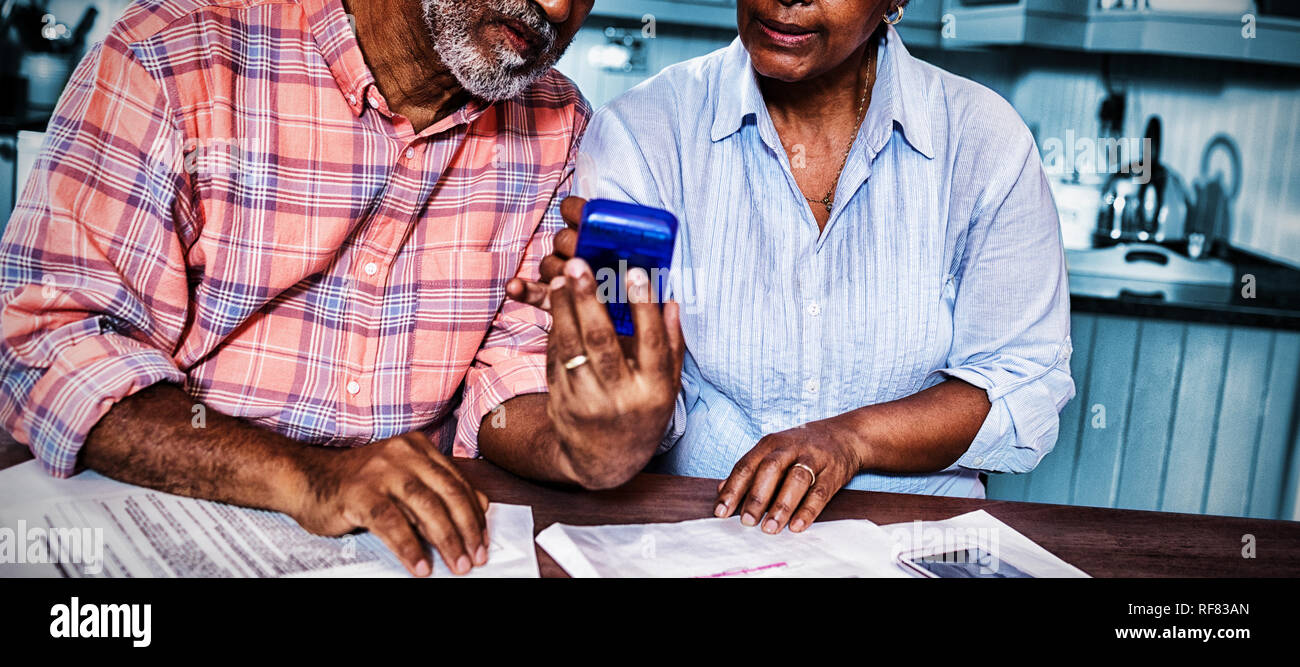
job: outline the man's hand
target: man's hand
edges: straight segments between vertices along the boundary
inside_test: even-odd
[[[602,488],[620,485],[644,466],[655,451],[670,420],[680,387],[680,374],[685,350],[676,303],[659,304],[652,302],[648,274],[638,267],[628,271],[626,290],[636,334],[626,346],[621,344],[605,305],[597,298],[595,277],[582,259],[572,259],[565,264],[565,274],[551,281],[549,299],[554,323],[548,340],[547,365],[549,391],[548,414],[576,478],[587,487]]]
[[[427,576],[433,570],[417,535],[423,537],[438,550],[452,571],[461,574],[486,561],[488,540],[484,513],[489,503],[419,431],[356,448],[328,448],[304,445],[279,434],[209,409],[205,427],[195,427],[191,420],[194,400],[175,385],[158,384],[144,389],[117,403],[93,428],[80,452],[80,463],[113,479],[170,493],[289,514],[306,529],[319,534],[338,535],[363,527],[375,533],[415,576]]]
[[[636,334],[629,339],[617,336],[605,305],[597,298],[595,278],[586,262],[574,258],[584,199],[569,196],[561,204],[561,214],[568,227],[555,236],[553,253],[540,262],[541,281],[513,279],[506,285],[509,298],[552,312],[553,322],[547,349],[548,394],[517,396],[501,406],[518,416],[502,429],[482,427],[479,446],[486,457],[522,476],[575,483],[587,488],[608,488],[620,485],[642,469],[658,447],[669,422],[680,387],[680,376],[685,350],[677,303],[652,303],[648,274],[639,268],[628,271],[626,288]]]
[[[453,573],[462,574],[487,562],[486,496],[476,491],[446,457],[440,453],[423,433],[414,432],[353,449],[303,449],[300,458],[308,486],[299,508],[290,514],[306,529],[314,533],[334,536],[365,528],[380,538],[415,576],[426,576],[432,571],[419,537],[435,547]]]

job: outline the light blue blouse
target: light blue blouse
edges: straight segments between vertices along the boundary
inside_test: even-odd
[[[581,144],[576,187],[580,195],[630,201],[671,210],[681,223],[672,276],[674,297],[681,302],[688,355],[674,423],[654,467],[670,473],[720,478],[765,434],[910,395],[952,376],[986,390],[993,407],[970,448],[952,467],[938,473],[915,475],[860,473],[847,488],[982,497],[978,472],[1030,472],[1056,443],[1060,408],[1075,394],[1070,374],[1069,295],[1058,217],[1033,137],[1014,109],[993,91],[913,58],[891,28],[881,44],[871,104],[839,181],[830,219],[821,233],[791,174],[791,164],[762,100],[748,56],[739,40],[711,54],[669,67],[597,112]]]

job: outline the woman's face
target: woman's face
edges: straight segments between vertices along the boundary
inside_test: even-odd
[[[841,64],[865,42],[879,25],[885,14],[897,4],[895,0],[739,0],[737,10],[739,35],[751,58],[755,70],[762,76],[788,82],[808,80],[821,75]]]

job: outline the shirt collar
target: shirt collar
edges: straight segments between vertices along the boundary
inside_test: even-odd
[[[368,88],[375,83],[375,78],[366,65],[350,20],[340,0],[298,0],[306,16],[308,27],[341,91],[353,112],[358,116],[366,109]]]
[[[354,30],[351,17],[347,14],[341,0],[298,0],[306,16],[308,27],[348,105],[356,116],[360,116],[369,105],[385,116],[393,115],[378,87],[373,74],[366,63]],[[457,125],[474,121],[493,104],[472,97],[465,106],[426,129],[422,134],[438,133]]]
[[[902,129],[903,137],[912,148],[928,158],[934,157],[931,141],[931,125],[924,93],[927,78],[920,62],[910,55],[894,28],[890,26],[880,44],[877,59],[877,74],[872,93],[873,102],[858,137],[867,141],[873,154],[879,151],[892,134],[895,122]],[[749,56],[737,37],[728,47],[722,61],[711,138],[715,142],[736,133],[751,114],[758,118],[766,118],[767,112]],[[739,86],[726,84],[738,80]]]

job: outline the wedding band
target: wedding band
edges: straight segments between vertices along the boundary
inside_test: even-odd
[[[791,467],[796,468],[801,468],[807,471],[811,477],[811,481],[809,483],[810,488],[815,485],[817,476],[811,467],[802,463],[797,462]]]
[[[588,357],[584,354],[580,354],[564,362],[564,366],[566,370],[572,370],[588,362]]]

